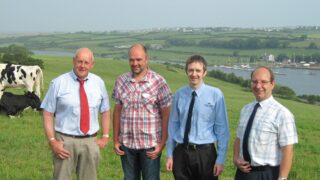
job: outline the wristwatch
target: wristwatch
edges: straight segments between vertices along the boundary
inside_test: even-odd
[[[107,138],[109,138],[109,134],[103,134],[102,137]]]

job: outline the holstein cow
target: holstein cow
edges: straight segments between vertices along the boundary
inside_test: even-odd
[[[41,102],[38,96],[33,92],[27,92],[23,95],[16,95],[9,92],[4,92],[0,101],[0,107],[1,111],[5,111],[5,113],[9,116],[15,116],[20,113],[27,108],[30,107],[39,111],[42,109],[40,108]]]
[[[8,63],[9,64],[0,64],[0,70],[1,74],[0,81],[0,99],[2,95],[5,88],[10,87],[26,87],[26,89],[30,92],[36,91],[35,92],[35,93],[39,98],[41,95],[41,90],[43,90],[43,75],[42,71],[40,67],[36,65],[34,66],[25,66],[12,64]]]

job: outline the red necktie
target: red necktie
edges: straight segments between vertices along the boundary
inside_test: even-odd
[[[84,84],[85,80],[79,80],[80,84],[80,104],[81,108],[80,125],[80,130],[86,135],[89,130],[90,126],[89,119],[90,119],[89,114],[89,109],[88,102],[85,90],[84,89]]]

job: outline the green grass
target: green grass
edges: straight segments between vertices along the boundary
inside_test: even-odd
[[[43,180],[52,179],[52,156],[43,131],[42,122],[42,118],[40,114],[31,110],[28,110],[23,113],[22,118],[10,119],[4,115],[0,115],[0,179],[18,179]],[[295,116],[297,128],[298,128],[299,142],[295,147],[294,160],[292,170],[290,174],[290,179],[297,180],[305,180],[314,179],[320,176],[320,127],[318,123],[320,119],[320,106],[310,105],[288,100],[278,99],[282,103],[292,111]],[[245,91],[240,87],[235,85],[211,78],[205,78],[206,83],[217,87],[224,91],[228,112],[230,131],[231,136],[230,140],[225,169],[220,179],[233,179],[235,168],[232,162],[232,145],[233,141],[236,136],[236,130],[240,111],[242,106],[255,99],[250,92]],[[119,61],[97,58],[93,71],[104,79],[110,96],[115,80],[117,76],[129,70],[128,61]],[[102,159],[98,171],[98,175],[99,179],[123,179],[123,174],[119,157],[114,154],[112,140],[107,147],[101,151]],[[72,69],[72,62],[71,57],[36,57],[45,59],[44,64],[45,92],[46,92],[50,82],[53,78]],[[151,68],[165,77],[173,93],[180,87],[187,84],[187,78],[183,70],[156,64],[152,64]],[[162,155],[161,164],[161,179],[169,180],[173,179],[172,173],[165,170],[165,150]]]

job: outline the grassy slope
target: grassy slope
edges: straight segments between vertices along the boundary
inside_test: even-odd
[[[18,119],[10,119],[3,115],[0,116],[0,179],[52,179],[52,166],[51,153],[48,148],[46,139],[43,132],[41,116],[36,112],[29,110],[24,112],[22,117]],[[319,113],[320,107],[281,99],[279,100],[292,111],[296,118],[299,136],[299,144],[295,146],[295,155],[293,168],[291,174],[291,179],[313,179],[320,175],[319,169],[320,165],[320,127],[316,124],[320,117]],[[232,144],[235,137],[239,114],[241,107],[254,99],[251,93],[244,91],[238,86],[210,78],[206,78],[206,82],[219,88],[224,92],[228,110],[229,122],[231,137],[225,167],[225,171],[220,179],[232,179],[235,171],[232,161]],[[93,72],[101,76],[105,81],[110,96],[115,79],[118,75],[129,70],[127,62],[102,59],[97,59]],[[111,141],[108,147],[102,150],[102,159],[99,169],[99,179],[123,179],[120,161],[119,157],[114,154]],[[45,93],[49,85],[50,80],[62,73],[70,70],[72,66],[71,58],[47,57],[40,57],[46,59],[44,72],[45,84]],[[165,77],[169,85],[173,92],[187,83],[187,79],[183,70],[169,68],[163,65],[158,65],[152,64],[151,68]],[[165,171],[165,150],[162,157],[161,179],[173,179],[172,174]]]

